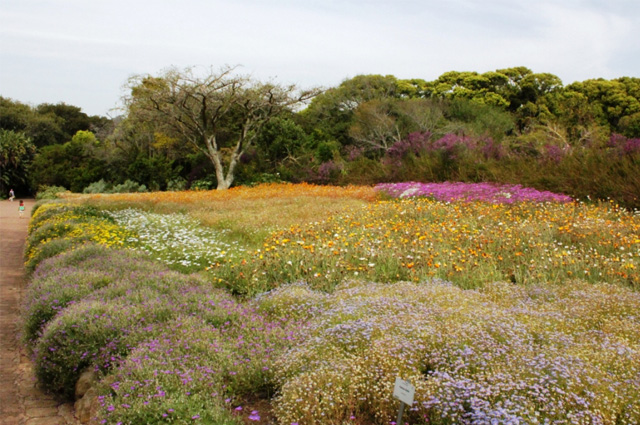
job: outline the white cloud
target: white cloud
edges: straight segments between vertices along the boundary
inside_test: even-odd
[[[330,86],[361,73],[393,74],[401,78],[434,79],[448,70],[487,71],[507,67],[524,65],[538,72],[553,72],[566,83],[595,77],[614,78],[625,75],[639,76],[640,52],[633,31],[640,26],[640,5],[634,0],[544,0],[537,2],[526,0],[425,0],[304,0],[238,0],[231,2],[219,0],[112,0],[4,0],[0,16],[0,95],[34,103],[63,101],[78,105],[91,114],[103,114],[119,100],[126,78],[135,73],[155,73],[167,67],[243,65],[242,71],[263,79],[274,77],[284,83]]]

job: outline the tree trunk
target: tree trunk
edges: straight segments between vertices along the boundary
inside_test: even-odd
[[[224,175],[224,167],[220,158],[215,137],[216,136],[206,137],[206,143],[207,151],[205,152],[207,156],[211,161],[214,166],[217,182],[217,190],[225,190],[229,188],[231,184],[232,180],[228,182]]]
[[[219,181],[218,182],[218,186],[217,184],[216,190],[227,190],[230,186],[224,179]]]

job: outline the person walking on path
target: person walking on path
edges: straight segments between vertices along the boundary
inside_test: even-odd
[[[12,201],[15,199],[15,194],[13,189],[10,189],[9,194],[9,200]]]
[[[20,200],[19,209],[19,214],[20,218],[23,218],[25,209],[24,201],[22,200]]]

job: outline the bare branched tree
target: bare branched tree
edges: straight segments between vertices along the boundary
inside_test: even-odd
[[[234,67],[227,67],[218,72],[210,72],[202,77],[197,76],[193,69],[179,70],[171,69],[156,77],[146,75],[133,77],[129,83],[131,94],[126,100],[129,112],[142,120],[149,120],[170,129],[206,155],[214,166],[219,190],[227,189],[232,185],[240,157],[251,147],[259,133],[270,120],[286,110],[294,108],[319,93],[318,89],[300,91],[294,85],[284,86],[254,81],[250,78],[236,75]]]

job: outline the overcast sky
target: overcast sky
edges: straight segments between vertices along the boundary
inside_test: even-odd
[[[164,68],[196,66],[218,69],[225,65],[240,65],[240,72],[262,80],[271,79],[284,84],[296,84],[303,88],[314,86],[330,87],[359,74],[392,74],[399,78],[418,78],[433,80],[446,71],[491,71],[505,67],[525,66],[536,72],[549,72],[561,78],[564,84],[595,78],[640,77],[640,0],[257,0],[0,0],[0,95],[32,105],[63,102],[80,107],[90,115],[115,115],[128,77],[137,74],[157,74]]]

